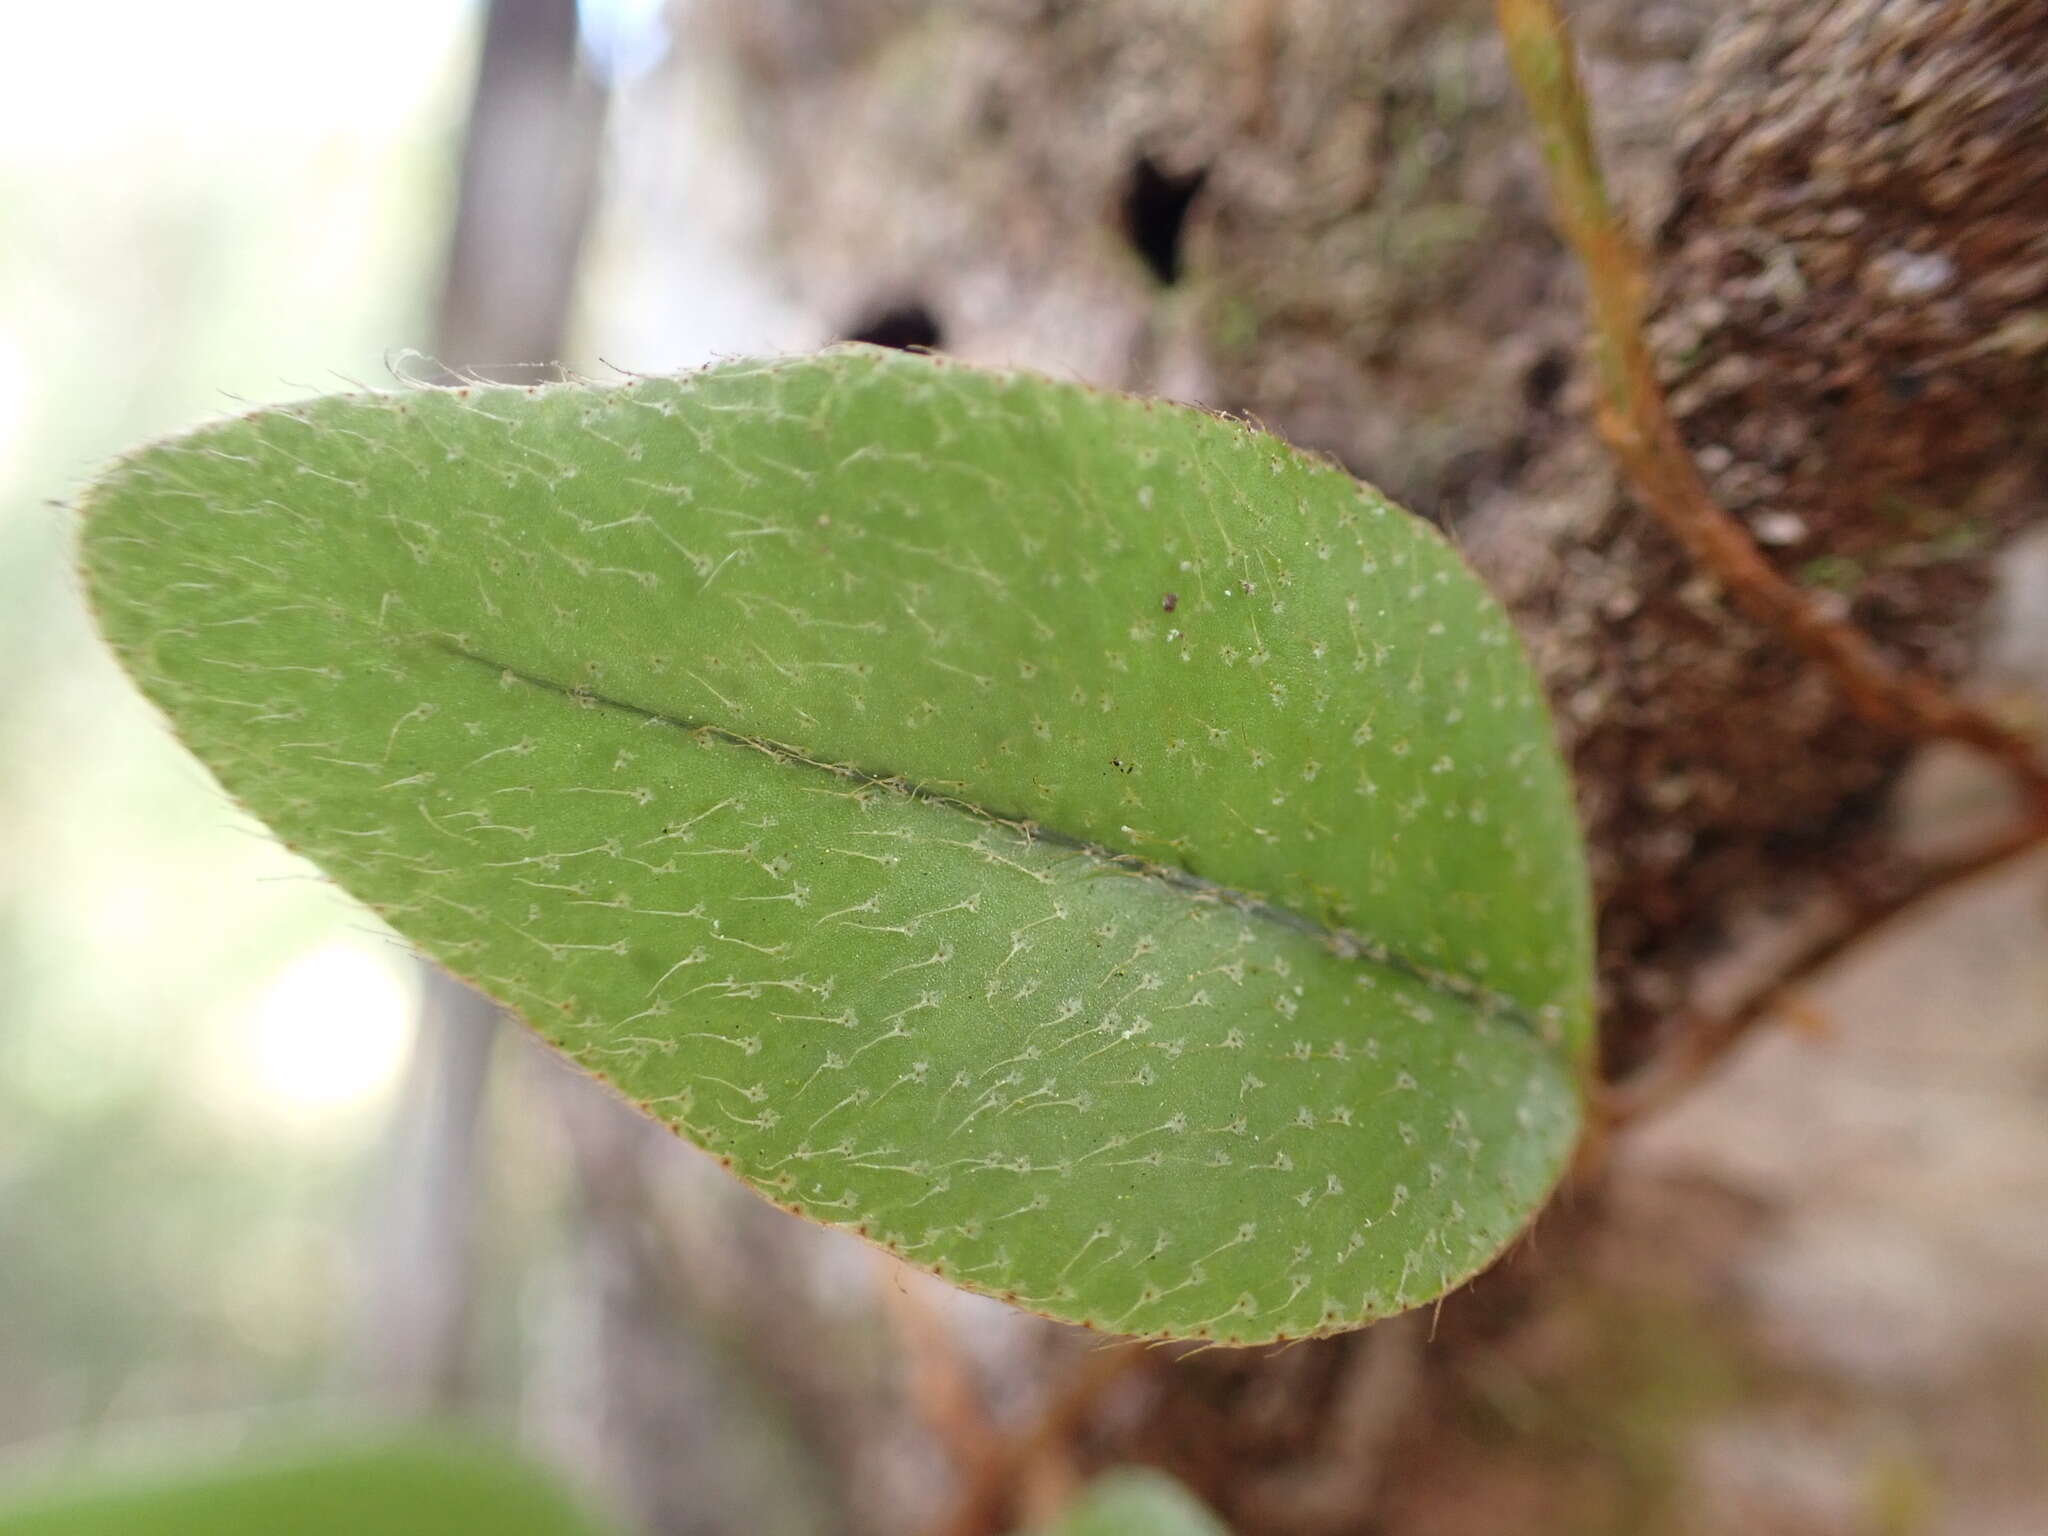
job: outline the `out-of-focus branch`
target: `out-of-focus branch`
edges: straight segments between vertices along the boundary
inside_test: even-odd
[[[1764,557],[1744,527],[1716,503],[1682,439],[1667,405],[1643,326],[1647,283],[1643,258],[1609,200],[1591,135],[1587,103],[1564,22],[1553,0],[1496,0],[1512,66],[1532,111],[1550,177],[1557,222],[1584,267],[1602,384],[1599,429],[1646,505],[1700,565],[1717,577],[1741,607],[1831,674],[1862,719],[1910,738],[1960,740],[2003,762],[2039,804],[2048,809],[2048,772],[2036,745],[1948,691],[1938,680],[1894,667],[1858,628],[1828,615]]]
[[[453,1411],[467,1398],[470,1384],[469,1321],[473,1288],[473,1232],[479,1180],[476,1130],[486,1095],[489,1062],[497,1035],[497,1006],[435,967],[422,965],[423,997],[416,1039],[387,1141],[385,1169],[378,1187],[361,1334],[351,1367],[360,1384],[393,1413],[422,1416]]]
[[[946,1449],[955,1466],[964,1471],[986,1462],[995,1452],[997,1442],[968,1363],[954,1341],[945,1319],[925,1300],[925,1287],[941,1283],[878,1250],[872,1254],[881,1309],[893,1328],[908,1399],[934,1439]]]
[[[1145,1346],[1120,1343],[1095,1350],[1070,1367],[1039,1417],[1020,1434],[991,1446],[986,1456],[968,1472],[967,1484],[952,1511],[933,1528],[930,1536],[996,1536],[1006,1525],[1016,1493],[1035,1464],[1060,1452],[1082,1429],[1110,1390],[1152,1362]]]
[[[437,324],[439,360],[452,370],[521,379],[557,362],[566,334],[577,272],[594,203],[606,95],[579,63],[576,0],[492,0],[485,19],[481,54],[462,158],[457,211],[446,258]]]
[[[469,373],[503,372],[504,363],[552,361],[561,350],[596,179],[604,97],[579,70],[576,0],[490,0],[467,129],[458,197],[441,285],[435,349],[444,368]],[[497,1007],[423,960],[424,998],[408,1079],[390,1129],[387,1172],[377,1192],[355,1373],[388,1409],[407,1414],[454,1411],[467,1396],[475,1272],[473,1232],[480,1179],[476,1142],[497,1028]]]
[[[1238,0],[1235,46],[1241,63],[1237,72],[1237,112],[1248,133],[1257,136],[1267,131],[1272,110],[1275,80],[1280,60],[1282,23],[1281,0]]]
[[[1424,1372],[1424,1353],[1433,1321],[1427,1313],[1411,1312],[1378,1323],[1352,1338],[1312,1456],[1268,1472],[1244,1495],[1278,1523],[1305,1536],[1334,1536],[1369,1528],[1401,1425],[1414,1406]]]
[[[1690,1019],[1671,1045],[1638,1074],[1611,1087],[1601,1101],[1602,1121],[1617,1128],[1671,1104],[1713,1070],[1757,1026],[1795,1001],[1798,990],[1840,957],[1884,927],[1966,883],[2009,866],[2048,847],[2048,812],[2038,813],[1983,848],[1956,861],[1928,869],[1909,884],[1880,899],[1851,905],[1777,972],[1734,1007],[1718,1017]]]

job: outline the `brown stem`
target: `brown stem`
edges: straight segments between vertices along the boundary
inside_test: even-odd
[[[1743,609],[1833,676],[1855,713],[1872,724],[1910,738],[1959,740],[2001,761],[2024,786],[2035,803],[2048,810],[2048,768],[2032,742],[1953,694],[1939,680],[1894,667],[1858,628],[1828,616],[1764,557],[1744,527],[1714,501],[1669,411],[1644,331],[1644,296],[1648,288],[1643,258],[1610,203],[1590,133],[1587,104],[1564,23],[1553,0],[1496,0],[1510,61],[1533,113],[1550,176],[1557,222],[1585,270],[1603,387],[1598,426],[1644,503],[1701,566],[1717,577]]]
[[[1031,1466],[1064,1446],[1081,1429],[1106,1392],[1151,1361],[1146,1348],[1133,1343],[1099,1347],[1074,1364],[1053,1398],[1034,1423],[1022,1433],[997,1445],[970,1473],[967,1484],[952,1511],[932,1528],[931,1536],[992,1536],[1004,1529],[1013,1493]]]
[[[897,1340],[907,1399],[936,1441],[943,1445],[954,1465],[964,1473],[990,1459],[999,1444],[973,1380],[973,1372],[956,1345],[947,1322],[928,1305],[921,1291],[930,1279],[876,1249],[873,1255],[879,1299]]]
[[[1238,0],[1233,43],[1237,64],[1237,115],[1247,133],[1257,138],[1269,127],[1281,41],[1281,8],[1279,0]]]

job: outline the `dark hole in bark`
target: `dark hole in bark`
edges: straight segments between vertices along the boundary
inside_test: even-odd
[[[918,349],[931,350],[939,348],[943,340],[942,328],[933,313],[921,303],[905,302],[879,310],[847,333],[846,340],[905,350]]]
[[[1528,370],[1524,379],[1525,402],[1533,409],[1546,409],[1552,405],[1569,372],[1569,359],[1558,350],[1550,350],[1541,355]]]
[[[1185,222],[1190,206],[1205,182],[1209,171],[1205,166],[1181,175],[1168,174],[1148,155],[1141,155],[1133,167],[1123,200],[1122,211],[1126,237],[1157,280],[1166,286],[1177,282],[1182,269],[1181,244]]]

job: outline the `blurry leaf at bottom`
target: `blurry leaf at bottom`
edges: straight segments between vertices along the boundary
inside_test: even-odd
[[[1058,1524],[1040,1529],[1036,1536],[1231,1536],[1227,1529],[1205,1505],[1174,1479],[1158,1472],[1126,1469],[1110,1473],[1097,1480]]]
[[[402,1444],[364,1444],[272,1451],[193,1464],[84,1472],[0,1488],[0,1536],[366,1536],[603,1536],[607,1529],[587,1514],[547,1474],[504,1450],[452,1438],[427,1436]]]

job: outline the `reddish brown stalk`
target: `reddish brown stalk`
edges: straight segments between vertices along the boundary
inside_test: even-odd
[[[964,1477],[995,1455],[1000,1441],[986,1414],[969,1364],[956,1344],[947,1322],[928,1305],[922,1291],[929,1278],[878,1250],[873,1255],[882,1310],[891,1322],[903,1364],[905,1395],[924,1424]]]
[[[1746,612],[1829,673],[1862,719],[1911,739],[1957,739],[1997,759],[2023,784],[2034,803],[2048,810],[2048,771],[2034,743],[1955,695],[1937,679],[1894,667],[1860,629],[1826,614],[1764,557],[1744,526],[1714,501],[1670,414],[1644,331],[1646,272],[1644,259],[1610,203],[1590,133],[1587,105],[1564,22],[1552,0],[1496,0],[1512,66],[1532,110],[1550,176],[1557,222],[1585,270],[1601,377],[1600,431],[1646,506]]]
[[[1246,132],[1255,136],[1263,134],[1269,124],[1281,43],[1281,8],[1278,0],[1239,0],[1232,44],[1237,65],[1237,113]]]
[[[995,1536],[1006,1528],[1014,1493],[1036,1463],[1060,1453],[1084,1426],[1102,1399],[1115,1385],[1152,1360],[1148,1350],[1134,1343],[1097,1348],[1077,1362],[1067,1373],[1056,1394],[1032,1425],[1015,1437],[999,1443],[969,1474],[968,1482],[950,1514],[933,1527],[930,1536]]]
[[[1695,1019],[1648,1068],[1607,1090],[1600,1105],[1603,1127],[1618,1128],[1670,1104],[1717,1067],[1756,1025],[1791,1006],[1800,988],[1872,933],[1968,882],[2007,867],[2048,847],[2048,812],[2037,812],[2020,826],[1964,859],[1923,872],[1911,885],[1884,898],[1854,906],[1787,964],[1785,968],[1728,1013],[1715,1019]]]

